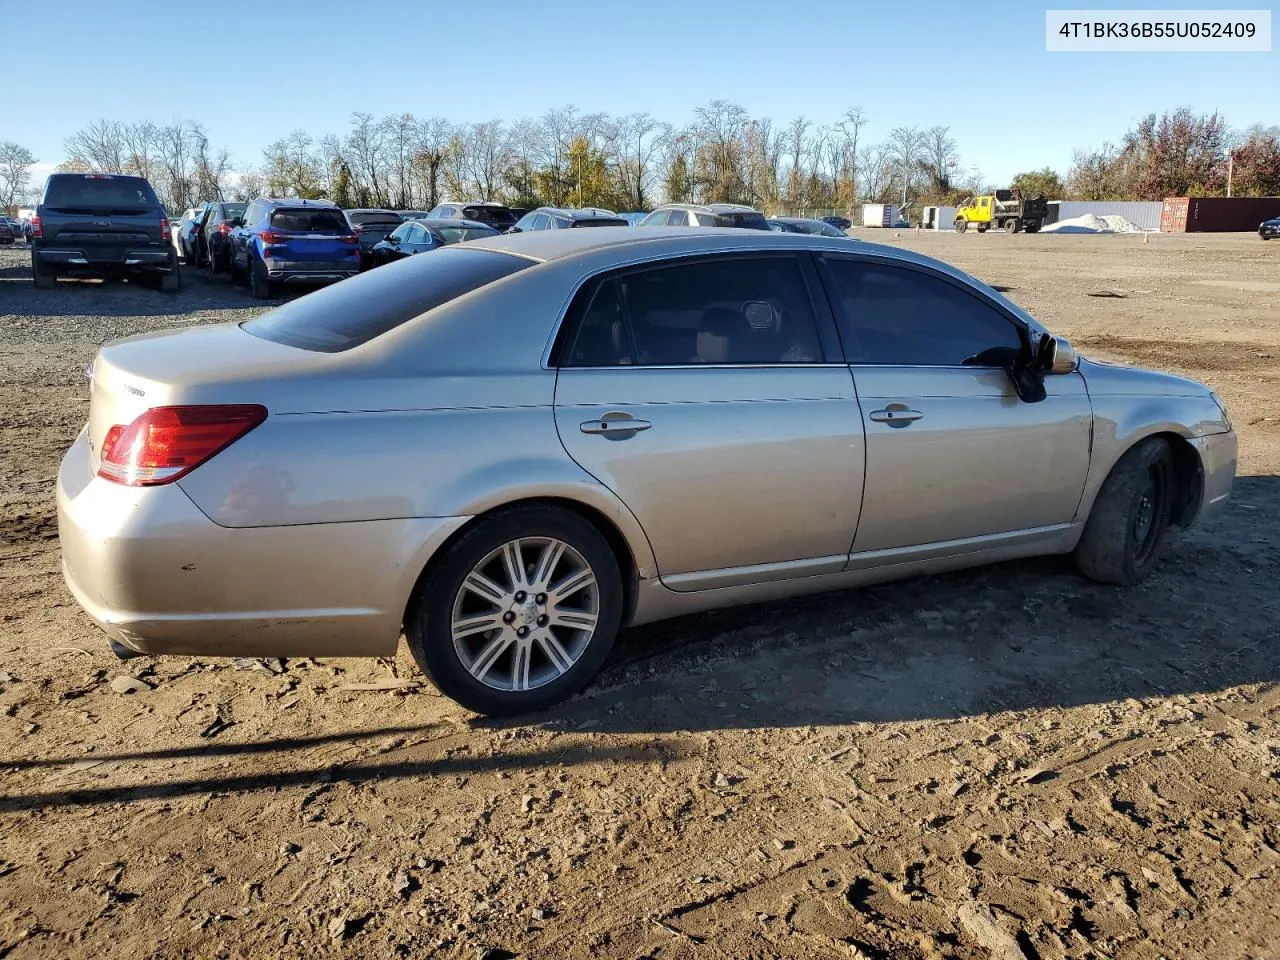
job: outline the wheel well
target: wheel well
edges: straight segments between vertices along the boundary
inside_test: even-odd
[[[451,535],[434,553],[418,577],[402,615],[402,623],[407,622],[411,610],[424,586],[447,551],[477,523],[515,508],[536,504],[542,504],[573,512],[593,525],[608,543],[618,561],[622,576],[624,594],[623,625],[629,624],[635,609],[638,592],[638,571],[635,559],[626,539],[618,528],[601,512],[592,507],[564,498],[542,497],[512,501],[473,517]]]
[[[1175,467],[1175,496],[1171,516],[1171,523],[1184,527],[1188,526],[1194,521],[1200,510],[1204,486],[1203,467],[1195,447],[1184,438],[1174,433],[1162,433],[1153,435],[1165,440],[1172,453]]]

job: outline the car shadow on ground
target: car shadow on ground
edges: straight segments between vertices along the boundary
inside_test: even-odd
[[[1208,527],[1183,536],[1149,580],[1133,589],[1096,585],[1077,576],[1062,558],[1045,558],[674,620],[626,632],[601,676],[581,695],[551,711],[513,719],[472,718],[462,725],[478,732],[538,728],[567,735],[638,734],[641,743],[591,743],[573,739],[549,748],[440,756],[430,742],[406,747],[378,761],[189,780],[154,779],[139,785],[44,789],[0,798],[0,812],[334,782],[350,783],[450,776],[584,762],[662,763],[682,755],[681,734],[729,729],[852,726],[957,719],[1005,711],[1044,710],[1173,695],[1211,695],[1226,688],[1280,680],[1277,587],[1280,578],[1280,477],[1240,478],[1231,506]],[[165,750],[93,755],[92,762],[116,764],[172,759],[273,755],[279,760],[331,743],[420,736],[440,728],[440,721],[284,739],[196,745]],[[85,762],[79,756],[5,762],[13,773]]]

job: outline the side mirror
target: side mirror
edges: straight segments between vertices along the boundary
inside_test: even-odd
[[[384,239],[390,244],[395,245],[399,245],[401,241],[401,238],[390,234]]]
[[[1078,356],[1067,338],[1059,336],[1054,336],[1048,349],[1048,361],[1046,373],[1057,375],[1072,373],[1078,368]]]

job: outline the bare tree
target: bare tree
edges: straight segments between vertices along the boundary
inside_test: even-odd
[[[917,127],[897,127],[890,131],[888,142],[889,147],[893,181],[897,191],[908,196],[917,185],[920,179],[920,166],[923,155],[925,139],[923,133]]]
[[[940,194],[950,192],[954,187],[954,180],[960,168],[960,160],[956,141],[950,136],[948,127],[933,126],[922,134],[920,166],[927,177],[934,192]]]
[[[101,119],[92,122],[89,126],[67,138],[64,144],[68,156],[67,161],[92,172],[122,174],[127,150],[124,138],[123,125],[117,121]]]
[[[36,162],[34,155],[26,148],[14,142],[8,141],[0,143],[0,205],[6,213],[25,193],[31,177],[31,168]]]
[[[437,206],[441,197],[442,170],[452,135],[451,125],[443,118],[437,116],[422,120],[418,126],[413,159],[413,173],[417,194],[423,205],[429,209]]]
[[[354,112],[351,119],[352,127],[344,145],[344,156],[356,181],[355,188],[359,204],[383,206],[389,203],[385,189],[386,169],[386,131],[384,126],[374,120],[371,113]]]
[[[648,206],[650,194],[656,174],[656,161],[670,128],[660,123],[646,112],[632,114],[619,120],[617,127],[616,162],[620,182],[629,205],[638,211]]]

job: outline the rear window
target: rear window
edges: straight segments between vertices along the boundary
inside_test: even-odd
[[[443,238],[446,243],[451,244],[486,237],[496,236],[497,231],[491,228],[436,226],[436,230]]]
[[[380,212],[366,212],[348,211],[347,216],[351,223],[362,226],[372,225],[381,227],[388,226],[393,228],[403,222],[403,218],[399,215]]]
[[[494,223],[506,226],[515,223],[517,218],[508,209],[499,207],[480,207],[467,207],[463,209],[463,219],[469,219],[484,223]]]
[[[231,218],[242,217],[247,209],[248,204],[243,202],[235,202],[233,203],[227,203],[223,205],[226,217]]]
[[[765,217],[760,213],[755,211],[739,213],[722,213],[717,215],[721,226],[728,227],[767,230],[771,229]]]
[[[317,352],[341,352],[367,342],[436,307],[533,265],[532,261],[502,253],[480,250],[442,249],[427,256],[412,257],[400,263],[370,271],[302,297],[241,324],[244,330],[266,340]]]
[[[341,211],[329,209],[296,209],[277,209],[271,216],[271,226],[283,231],[345,234],[350,232],[350,227],[346,218]]]
[[[629,226],[628,220],[620,218],[593,218],[591,219],[578,219],[573,222],[573,227],[592,227],[615,226]]]
[[[58,209],[118,210],[124,212],[140,212],[152,210],[160,205],[151,185],[144,179],[137,177],[86,175],[52,176],[48,183],[43,203],[48,207]]]

